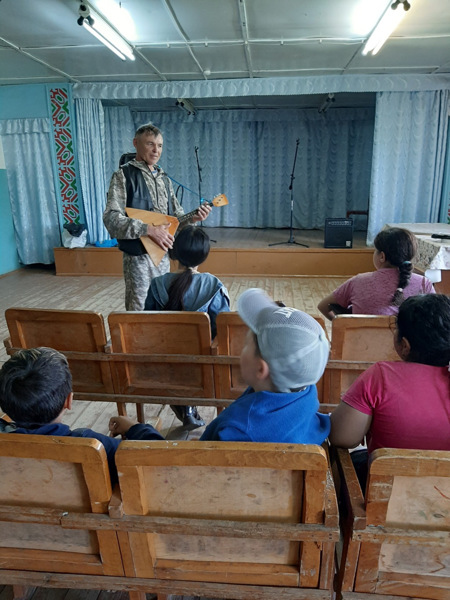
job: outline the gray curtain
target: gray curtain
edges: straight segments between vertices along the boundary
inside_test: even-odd
[[[210,226],[254,227],[290,227],[290,180],[297,140],[299,144],[293,191],[294,201],[294,227],[306,229],[323,228],[326,217],[345,217],[348,210],[366,210],[368,204],[373,138],[374,111],[366,109],[338,109],[321,115],[315,110],[254,110],[202,111],[191,117],[181,111],[154,113],[133,113],[136,127],[150,120],[162,129],[164,136],[164,150],[160,163],[173,178],[193,191],[185,191],[183,205],[186,211],[191,210],[198,204],[198,175],[194,147],[198,145],[202,174],[202,197],[209,199],[222,192],[229,198],[230,206],[213,211],[206,224]]]
[[[371,243],[379,230],[387,223],[416,222],[431,223],[438,222],[441,210],[442,189],[447,139],[449,96],[449,90],[408,92],[379,92],[377,96],[372,173],[371,182],[369,225],[367,242]]]
[[[53,247],[61,245],[58,205],[55,192],[50,141],[50,123],[48,119],[32,119],[8,120],[0,122],[0,133],[2,140],[16,242],[20,263],[31,264],[37,263],[50,264],[54,262]]]
[[[118,169],[119,159],[123,153],[135,151],[132,141],[135,133],[135,127],[131,112],[129,107],[104,107],[105,135],[105,171],[108,184],[113,172]]]
[[[105,173],[105,131],[102,101],[82,98],[83,99],[75,99],[75,109],[77,144],[80,185],[82,196],[89,243],[102,242],[110,238],[102,222],[102,216],[106,203],[107,183]]]

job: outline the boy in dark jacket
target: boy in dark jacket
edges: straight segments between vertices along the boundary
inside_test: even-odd
[[[0,408],[13,420],[12,424],[0,418],[0,432],[26,434],[80,437],[97,439],[102,443],[106,451],[112,483],[117,482],[117,473],[114,461],[114,457],[120,441],[86,428],[72,430],[62,422],[65,411],[71,409],[73,397],[72,388],[72,378],[67,360],[63,354],[51,348],[41,347],[32,349],[20,350],[7,361],[0,370]],[[133,440],[161,440],[165,439],[152,426],[139,423],[124,417],[123,422],[126,426],[124,432],[127,438]],[[113,428],[114,416],[109,425]]]

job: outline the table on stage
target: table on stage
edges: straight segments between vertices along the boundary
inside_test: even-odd
[[[407,229],[411,231],[416,235],[418,242],[418,252],[415,263],[415,269],[424,274],[434,283],[436,291],[441,293],[450,294],[450,239],[431,238],[431,234],[437,234],[450,235],[450,225],[441,223],[388,223],[387,227],[399,227]]]

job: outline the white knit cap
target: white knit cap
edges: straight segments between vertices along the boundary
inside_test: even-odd
[[[238,311],[242,319],[256,335],[262,358],[268,363],[272,382],[280,392],[286,392],[317,383],[322,375],[328,360],[329,350],[329,344],[324,331],[318,322],[311,316],[297,309],[279,306],[268,297],[262,289],[252,288],[245,291],[238,299]]]

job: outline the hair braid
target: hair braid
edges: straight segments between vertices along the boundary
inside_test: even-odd
[[[399,272],[398,286],[391,300],[391,304],[395,306],[400,306],[404,300],[403,291],[409,283],[413,269],[412,260],[416,254],[417,250],[417,240],[413,233],[408,230],[400,228],[387,228],[378,233],[374,241],[374,245],[379,252],[384,252],[387,261],[393,266],[398,268]]]
[[[168,301],[164,307],[164,310],[179,311],[184,310],[184,306],[183,299],[184,295],[191,285],[193,275],[192,270],[189,268],[184,271],[175,277],[170,286],[168,291],[169,297]]]
[[[405,261],[400,265],[398,266],[399,274],[398,286],[393,296],[391,301],[393,306],[399,306],[404,300],[404,296],[403,291],[409,283],[413,269],[412,263],[409,261]]]

